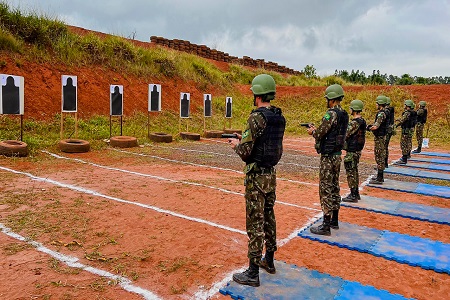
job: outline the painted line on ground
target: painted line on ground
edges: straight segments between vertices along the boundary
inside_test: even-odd
[[[79,262],[79,259],[75,257],[66,255],[56,251],[50,249],[38,242],[25,237],[14,232],[9,228],[4,225],[5,224],[0,223],[0,230],[5,234],[10,237],[15,239],[26,243],[33,246],[37,251],[47,254],[70,267],[75,268],[81,269],[90,273],[106,278],[113,280],[118,282],[121,287],[126,291],[141,295],[145,299],[151,300],[155,299],[160,299],[157,295],[150,291],[132,284],[130,279],[119,275],[115,275],[109,272],[84,264]]]
[[[41,151],[55,158],[59,159],[72,160],[80,163],[85,164],[91,165],[99,168],[126,173],[133,175],[152,178],[157,180],[166,181],[174,183],[179,183],[212,189],[222,192],[230,194],[238,195],[243,197],[245,195],[242,193],[233,191],[213,186],[206,185],[198,183],[187,181],[177,180],[148,174],[110,167],[86,161],[80,159],[70,158],[62,156],[43,150]],[[318,209],[299,205],[281,201],[277,200],[276,202],[284,205],[312,211],[319,211]]]

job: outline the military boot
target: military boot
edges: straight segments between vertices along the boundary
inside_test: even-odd
[[[343,198],[342,199],[343,202],[358,202],[357,195],[357,190],[359,189],[355,188],[351,188],[350,191],[351,191],[350,193],[347,197]]]
[[[398,164],[402,164],[403,165],[407,164],[407,155],[403,155],[402,158],[401,157],[398,163]]]
[[[409,151],[407,157],[409,160],[411,157],[411,151]]]
[[[320,225],[316,227],[311,227],[310,230],[311,233],[321,235],[327,235],[327,236],[331,235],[330,224],[331,219],[331,215],[324,215],[322,225]]]
[[[276,272],[276,270],[274,264],[274,252],[272,251],[266,251],[266,253],[264,257],[261,260],[259,264],[259,267],[263,268],[265,270],[269,273],[271,274],[275,274]]]
[[[250,261],[249,268],[245,271],[241,273],[239,273],[233,274],[233,280],[238,283],[243,285],[247,285],[251,286],[256,287],[260,286],[259,273],[259,265],[255,264]]]
[[[361,200],[361,198],[359,192],[359,188],[355,188],[356,198],[356,200]]]
[[[382,184],[384,181],[383,175],[383,171],[382,170],[378,170],[377,176],[376,178],[372,178],[369,182],[371,184]]]
[[[412,153],[421,153],[421,146],[418,146],[417,149],[413,150]]]
[[[339,209],[335,210],[333,210],[332,217],[330,223],[330,228],[335,229],[339,229],[339,225],[338,220]]]

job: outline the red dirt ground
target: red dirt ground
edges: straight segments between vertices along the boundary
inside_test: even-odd
[[[197,149],[206,145],[229,155],[234,155],[228,145],[208,140],[197,142],[174,142],[167,148],[148,146],[133,149],[126,153],[110,149],[80,154],[63,154],[54,149],[49,149],[67,158],[80,159],[91,164],[55,158],[43,153],[32,159],[0,158],[0,166],[58,182],[83,188],[78,190],[32,179],[25,174],[16,174],[4,169],[0,170],[0,223],[13,227],[15,232],[38,242],[49,249],[77,258],[81,263],[131,279],[133,285],[150,291],[164,299],[230,299],[217,293],[217,282],[222,287],[236,270],[246,265],[245,210],[243,196],[242,174],[159,159],[154,156],[190,162],[220,160],[221,156],[211,153],[192,154],[172,148]],[[279,180],[277,199],[292,205],[276,204],[278,240],[283,242],[276,254],[277,260],[316,270],[409,297],[420,299],[448,299],[450,292],[450,276],[361,253],[290,236],[315,218],[319,212],[317,186]],[[67,266],[26,244],[1,233],[0,238],[0,299],[142,299],[138,294],[124,290],[113,280]],[[25,117],[47,121],[61,110],[61,74],[78,75],[80,118],[109,114],[108,97],[109,84],[116,82],[124,85],[126,92],[125,115],[147,110],[147,83],[158,83],[155,78],[140,78],[118,74],[102,68],[69,67],[21,61],[19,68],[14,58],[6,56],[6,64],[1,73],[25,76]],[[450,226],[385,215],[343,207],[340,215],[342,221],[450,243]],[[190,83],[179,80],[165,80],[162,84],[163,98],[175,101],[163,101],[164,109],[178,111],[179,91],[190,92],[193,105],[200,107],[203,92]],[[450,202],[436,197],[401,193],[365,187],[361,194],[450,209]],[[411,91],[419,99],[424,98],[444,115],[448,106],[449,85],[400,87]],[[310,139],[287,136],[285,153],[293,153],[313,159],[316,155]],[[278,87],[278,96],[295,95],[300,97],[323,94],[323,87]],[[289,172],[280,170],[279,176],[316,185],[316,180],[299,171]],[[361,161],[373,164],[373,142],[369,140]],[[225,161],[218,167],[242,170],[242,162]],[[392,87],[345,87],[351,91],[366,89],[385,91]],[[392,146],[391,157],[398,158],[400,151],[397,143]],[[249,93],[249,86],[241,86],[242,93]],[[450,151],[450,146],[432,151]]]

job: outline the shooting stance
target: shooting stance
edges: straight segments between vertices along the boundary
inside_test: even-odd
[[[276,199],[276,171],[274,167],[281,158],[283,150],[282,143],[286,122],[280,108],[271,105],[270,101],[275,98],[276,87],[274,79],[270,75],[260,74],[253,79],[251,89],[254,96],[254,104],[257,108],[252,111],[247,121],[247,125],[242,134],[228,140],[231,146],[246,164],[244,169],[245,177],[244,183],[245,187],[246,213],[246,228],[248,236],[248,248],[249,268],[242,273],[233,274],[233,280],[237,283],[256,287],[260,285],[259,276],[259,266],[273,275],[276,271],[274,264],[274,253],[277,249],[276,240],[276,221],[273,207]],[[261,258],[264,245],[266,249],[265,257]]]

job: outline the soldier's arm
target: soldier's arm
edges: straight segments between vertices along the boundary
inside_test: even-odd
[[[333,111],[327,111],[327,112],[322,119],[322,123],[320,124],[318,128],[313,131],[312,134],[316,141],[320,141],[330,130],[332,126],[337,118],[337,114]]]
[[[359,127],[359,123],[354,120],[350,121],[347,128],[346,139],[350,136],[354,134],[358,131]]]
[[[242,138],[239,144],[234,147],[234,151],[238,154],[244,162],[250,156],[253,149],[254,143],[257,137],[261,136],[262,133],[266,126],[266,121],[261,113],[252,113],[247,121],[247,125],[245,129],[242,134]]]
[[[396,127],[397,127],[401,125],[409,118],[410,114],[408,111],[405,111],[402,115],[402,117],[401,118],[397,120]]]
[[[373,131],[378,129],[386,118],[386,114],[382,111],[380,111],[379,113],[378,111],[377,117],[375,123],[371,126],[370,130],[372,130]]]

